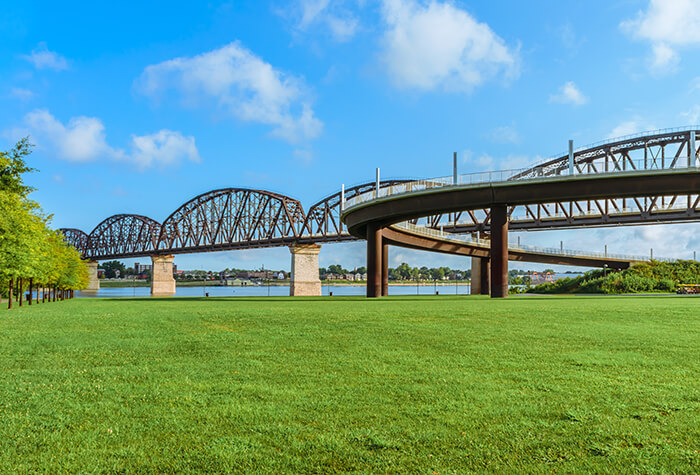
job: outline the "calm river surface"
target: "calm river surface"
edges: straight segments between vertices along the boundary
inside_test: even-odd
[[[199,286],[195,287],[177,287],[175,297],[204,297],[206,292],[211,297],[220,297],[277,296],[289,296],[289,286],[246,286],[240,287],[228,286],[210,287]],[[419,286],[411,285],[389,285],[389,295],[434,295],[436,290],[442,295],[469,294],[470,285],[464,284],[452,285],[423,285]],[[150,297],[150,287],[123,287],[121,288],[102,288],[95,294],[88,295],[78,292],[77,297]],[[365,295],[366,290],[365,286],[331,285],[332,286],[323,285],[322,290],[322,295],[327,296],[331,291],[335,296]]]

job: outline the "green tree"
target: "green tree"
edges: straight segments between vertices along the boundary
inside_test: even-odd
[[[335,274],[346,274],[347,270],[343,268],[339,265],[336,264],[328,266],[328,273]]]
[[[33,189],[24,184],[22,175],[35,170],[27,165],[23,158],[30,154],[33,146],[29,141],[29,137],[25,137],[18,142],[10,151],[0,151],[0,189],[4,191],[22,196],[27,196]]]
[[[398,277],[402,280],[407,280],[412,279],[411,268],[408,264],[404,262],[399,265],[395,270]]]
[[[115,260],[112,261],[107,261],[101,264],[99,268],[105,270],[105,278],[113,278],[117,277],[117,271],[119,271],[119,276],[123,278],[126,274],[126,267],[122,262]]]

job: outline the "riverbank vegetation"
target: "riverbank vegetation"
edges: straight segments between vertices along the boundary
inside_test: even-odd
[[[73,290],[84,288],[87,283],[87,270],[81,260],[78,252],[64,242],[60,234],[50,228],[50,216],[43,213],[38,204],[29,198],[32,188],[24,184],[23,175],[34,170],[26,164],[25,159],[31,152],[31,146],[26,138],[19,141],[10,151],[0,152],[0,294],[8,300],[8,307],[12,309],[13,299],[22,304],[24,290],[36,290],[37,300],[40,289],[44,294],[49,291],[62,297],[71,296]]]
[[[654,261],[636,264],[627,269],[617,272],[602,269],[590,271],[578,277],[561,279],[555,282],[541,284],[527,289],[528,292],[547,294],[588,293],[616,294],[664,292],[675,292],[678,286],[682,284],[700,284],[700,263],[696,261],[688,261],[680,260],[673,262],[666,262]]]
[[[0,371],[0,473],[477,473],[695,473],[700,466],[698,414],[700,410],[700,360],[697,297],[660,296],[520,296],[499,300],[477,297],[302,298],[78,299],[6,312],[1,320]]]

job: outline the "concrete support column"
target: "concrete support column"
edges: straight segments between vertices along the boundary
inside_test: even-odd
[[[157,297],[160,296],[171,296],[175,294],[176,288],[176,283],[173,274],[173,264],[174,256],[170,255],[161,255],[157,256],[151,256],[152,264],[151,296]]]
[[[370,223],[367,227],[367,271],[368,275],[367,284],[367,297],[370,298],[380,297],[382,291],[381,287],[382,279],[382,228]]]
[[[381,267],[382,271],[381,278],[381,296],[388,296],[388,245],[383,239],[382,244],[382,263]]]
[[[491,209],[491,236],[490,243],[491,249],[490,258],[491,298],[503,298],[508,296],[508,218],[506,205],[494,205]]]
[[[484,258],[472,257],[471,262],[472,266],[471,271],[471,281],[470,294],[475,295],[488,295],[490,290],[489,267],[489,258]]]
[[[82,292],[89,293],[95,293],[100,290],[100,285],[98,277],[98,262],[94,261],[85,261],[85,265],[87,269],[88,276],[88,280],[87,287]]]
[[[321,296],[321,282],[319,276],[319,270],[318,255],[322,246],[315,244],[295,244],[289,247],[292,256],[291,269],[290,296]]]

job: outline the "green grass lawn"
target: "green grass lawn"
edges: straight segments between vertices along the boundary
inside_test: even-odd
[[[443,474],[476,471],[521,472],[700,472],[700,298],[671,296],[623,297],[523,297],[497,301],[476,297],[399,297],[368,301],[360,298],[83,299],[0,312],[0,472],[281,472],[324,473],[345,471]]]

